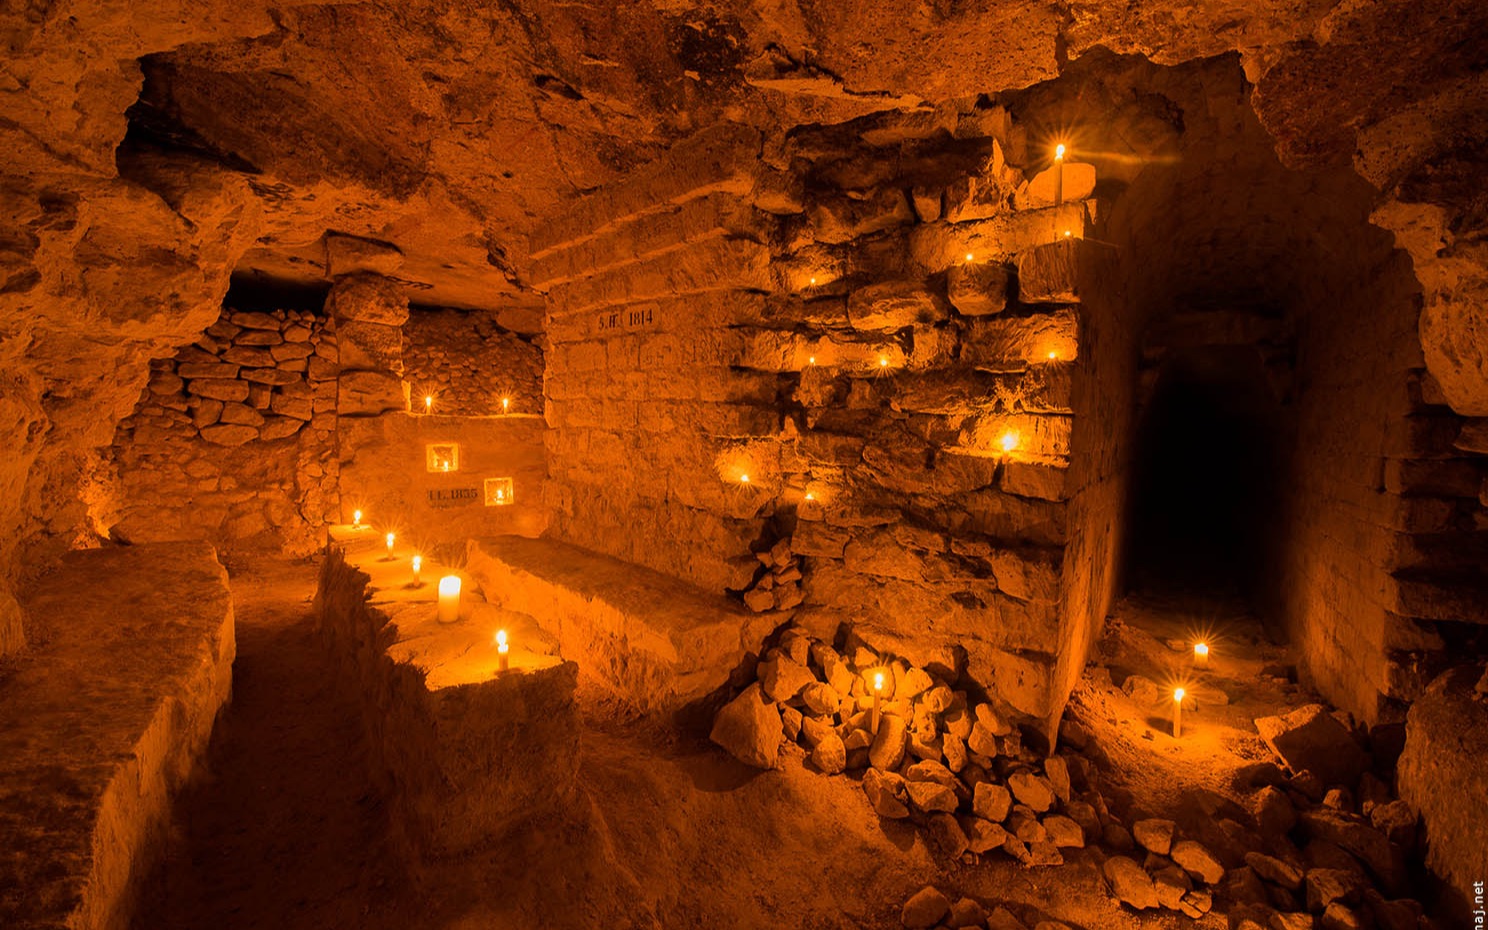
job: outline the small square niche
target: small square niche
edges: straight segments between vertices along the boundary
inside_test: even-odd
[[[512,505],[514,501],[513,481],[510,477],[484,478],[484,503],[486,507]]]
[[[426,468],[429,473],[450,473],[459,471],[459,445],[455,443],[428,443],[426,447]]]

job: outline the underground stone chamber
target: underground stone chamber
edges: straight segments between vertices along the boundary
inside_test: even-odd
[[[12,24],[0,256],[0,718],[0,925],[96,927],[820,926],[1088,930],[1098,927],[1428,930],[1470,917],[1482,872],[1485,575],[1488,380],[1482,354],[1481,64],[1462,39],[1488,34],[1481,9],[1444,0],[1420,10],[1371,1],[1345,9],[1194,11],[889,5],[847,16],[815,7],[525,4],[510,8],[243,7],[186,20],[151,9],[36,11]]]

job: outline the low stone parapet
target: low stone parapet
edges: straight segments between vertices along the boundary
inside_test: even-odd
[[[367,544],[382,537],[335,527],[321,572],[314,608],[323,633],[360,694],[376,782],[391,801],[395,827],[414,854],[429,857],[454,854],[502,839],[523,825],[562,810],[575,796],[579,738],[574,696],[578,667],[557,657],[552,643],[529,618],[496,608],[480,597],[469,575],[462,575],[462,608],[457,622],[441,624],[437,618],[438,577],[458,573],[427,560],[422,567],[423,585],[413,585],[409,550],[399,549],[389,558],[384,547]],[[510,669],[499,671],[496,631],[508,632]]]
[[[0,927],[120,930],[130,925],[141,880],[164,854],[172,798],[199,769],[218,713],[230,696],[235,643],[233,606],[226,572],[208,543],[186,542],[72,552],[21,599],[32,624],[32,646],[0,680]]]
[[[586,678],[642,713],[682,710],[722,687],[747,653],[758,650],[765,637],[785,619],[781,612],[754,613],[722,596],[711,596],[669,576],[555,540],[503,536],[471,540],[467,547],[467,567],[492,602],[530,616],[557,641],[563,654],[578,660]]]

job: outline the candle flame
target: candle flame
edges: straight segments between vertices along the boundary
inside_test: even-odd
[[[1175,702],[1182,703],[1186,693],[1185,689],[1180,687],[1174,690],[1174,698]]]
[[[741,483],[748,484],[750,480],[749,476],[746,472],[746,474],[741,474],[739,479]]]
[[[1072,235],[1072,234],[1071,230],[1068,230],[1068,229],[1064,231],[1064,236],[1069,239]]]
[[[387,547],[390,551],[393,549],[395,542],[395,533],[391,532],[388,532],[385,538]]]
[[[510,399],[505,397],[501,401],[503,409],[503,412],[507,412],[509,409]]]
[[[1048,353],[1048,358],[1052,360],[1058,357],[1056,351],[1052,351]]]
[[[498,630],[495,635],[495,641],[498,647],[503,648],[507,647],[507,634],[505,630]]]
[[[1056,145],[1055,152],[1055,156],[1056,160],[1062,160],[1066,153],[1066,146],[1062,143]]]
[[[808,364],[813,366],[816,364],[816,360],[815,356],[810,356],[808,360]]]
[[[965,254],[965,262],[971,262],[975,259],[973,253],[969,252]]]
[[[880,368],[886,368],[889,363],[887,356],[880,356],[879,362]]]
[[[1209,647],[1204,643],[1199,643],[1194,646],[1194,653],[1198,656],[1207,656],[1209,653]]]
[[[879,672],[875,674],[874,681],[874,687],[875,691],[882,691],[884,683],[884,673]]]
[[[1004,433],[999,440],[999,444],[1004,452],[1010,452],[1014,450],[1018,447],[1020,438],[1018,432],[1010,430]]]
[[[809,280],[809,284],[813,286],[817,284],[817,278],[812,276]]]
[[[809,491],[805,493],[804,499],[807,501],[813,501],[815,498],[813,493]]]
[[[427,395],[424,399],[424,404],[427,412],[431,410],[434,399],[432,395]]]
[[[416,574],[420,570],[422,562],[421,556],[416,555],[412,557],[411,564],[412,569]]]
[[[363,514],[361,510],[354,510],[353,517],[353,526],[359,526],[361,522]]]

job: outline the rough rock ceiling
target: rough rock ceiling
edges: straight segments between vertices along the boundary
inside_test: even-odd
[[[67,537],[81,523],[77,491],[92,455],[133,403],[150,356],[166,354],[213,320],[235,270],[306,282],[321,279],[327,230],[390,241],[406,254],[399,274],[419,303],[494,306],[538,299],[521,285],[525,232],[574,196],[623,174],[697,128],[727,118],[774,134],[791,127],[1032,86],[1098,46],[1167,63],[1237,51],[1255,89],[1251,103],[1288,163],[1349,162],[1382,192],[1375,216],[1410,251],[1426,293],[1422,327],[1427,359],[1459,412],[1488,416],[1488,202],[1479,184],[1488,150],[1488,5],[1478,0],[1264,0],[1195,4],[1188,0],[887,0],[867,4],[810,0],[701,0],[301,3],[294,0],[38,0],[0,12],[0,440],[15,452],[0,470],[0,538]],[[9,562],[13,543],[0,541],[0,563]]]

